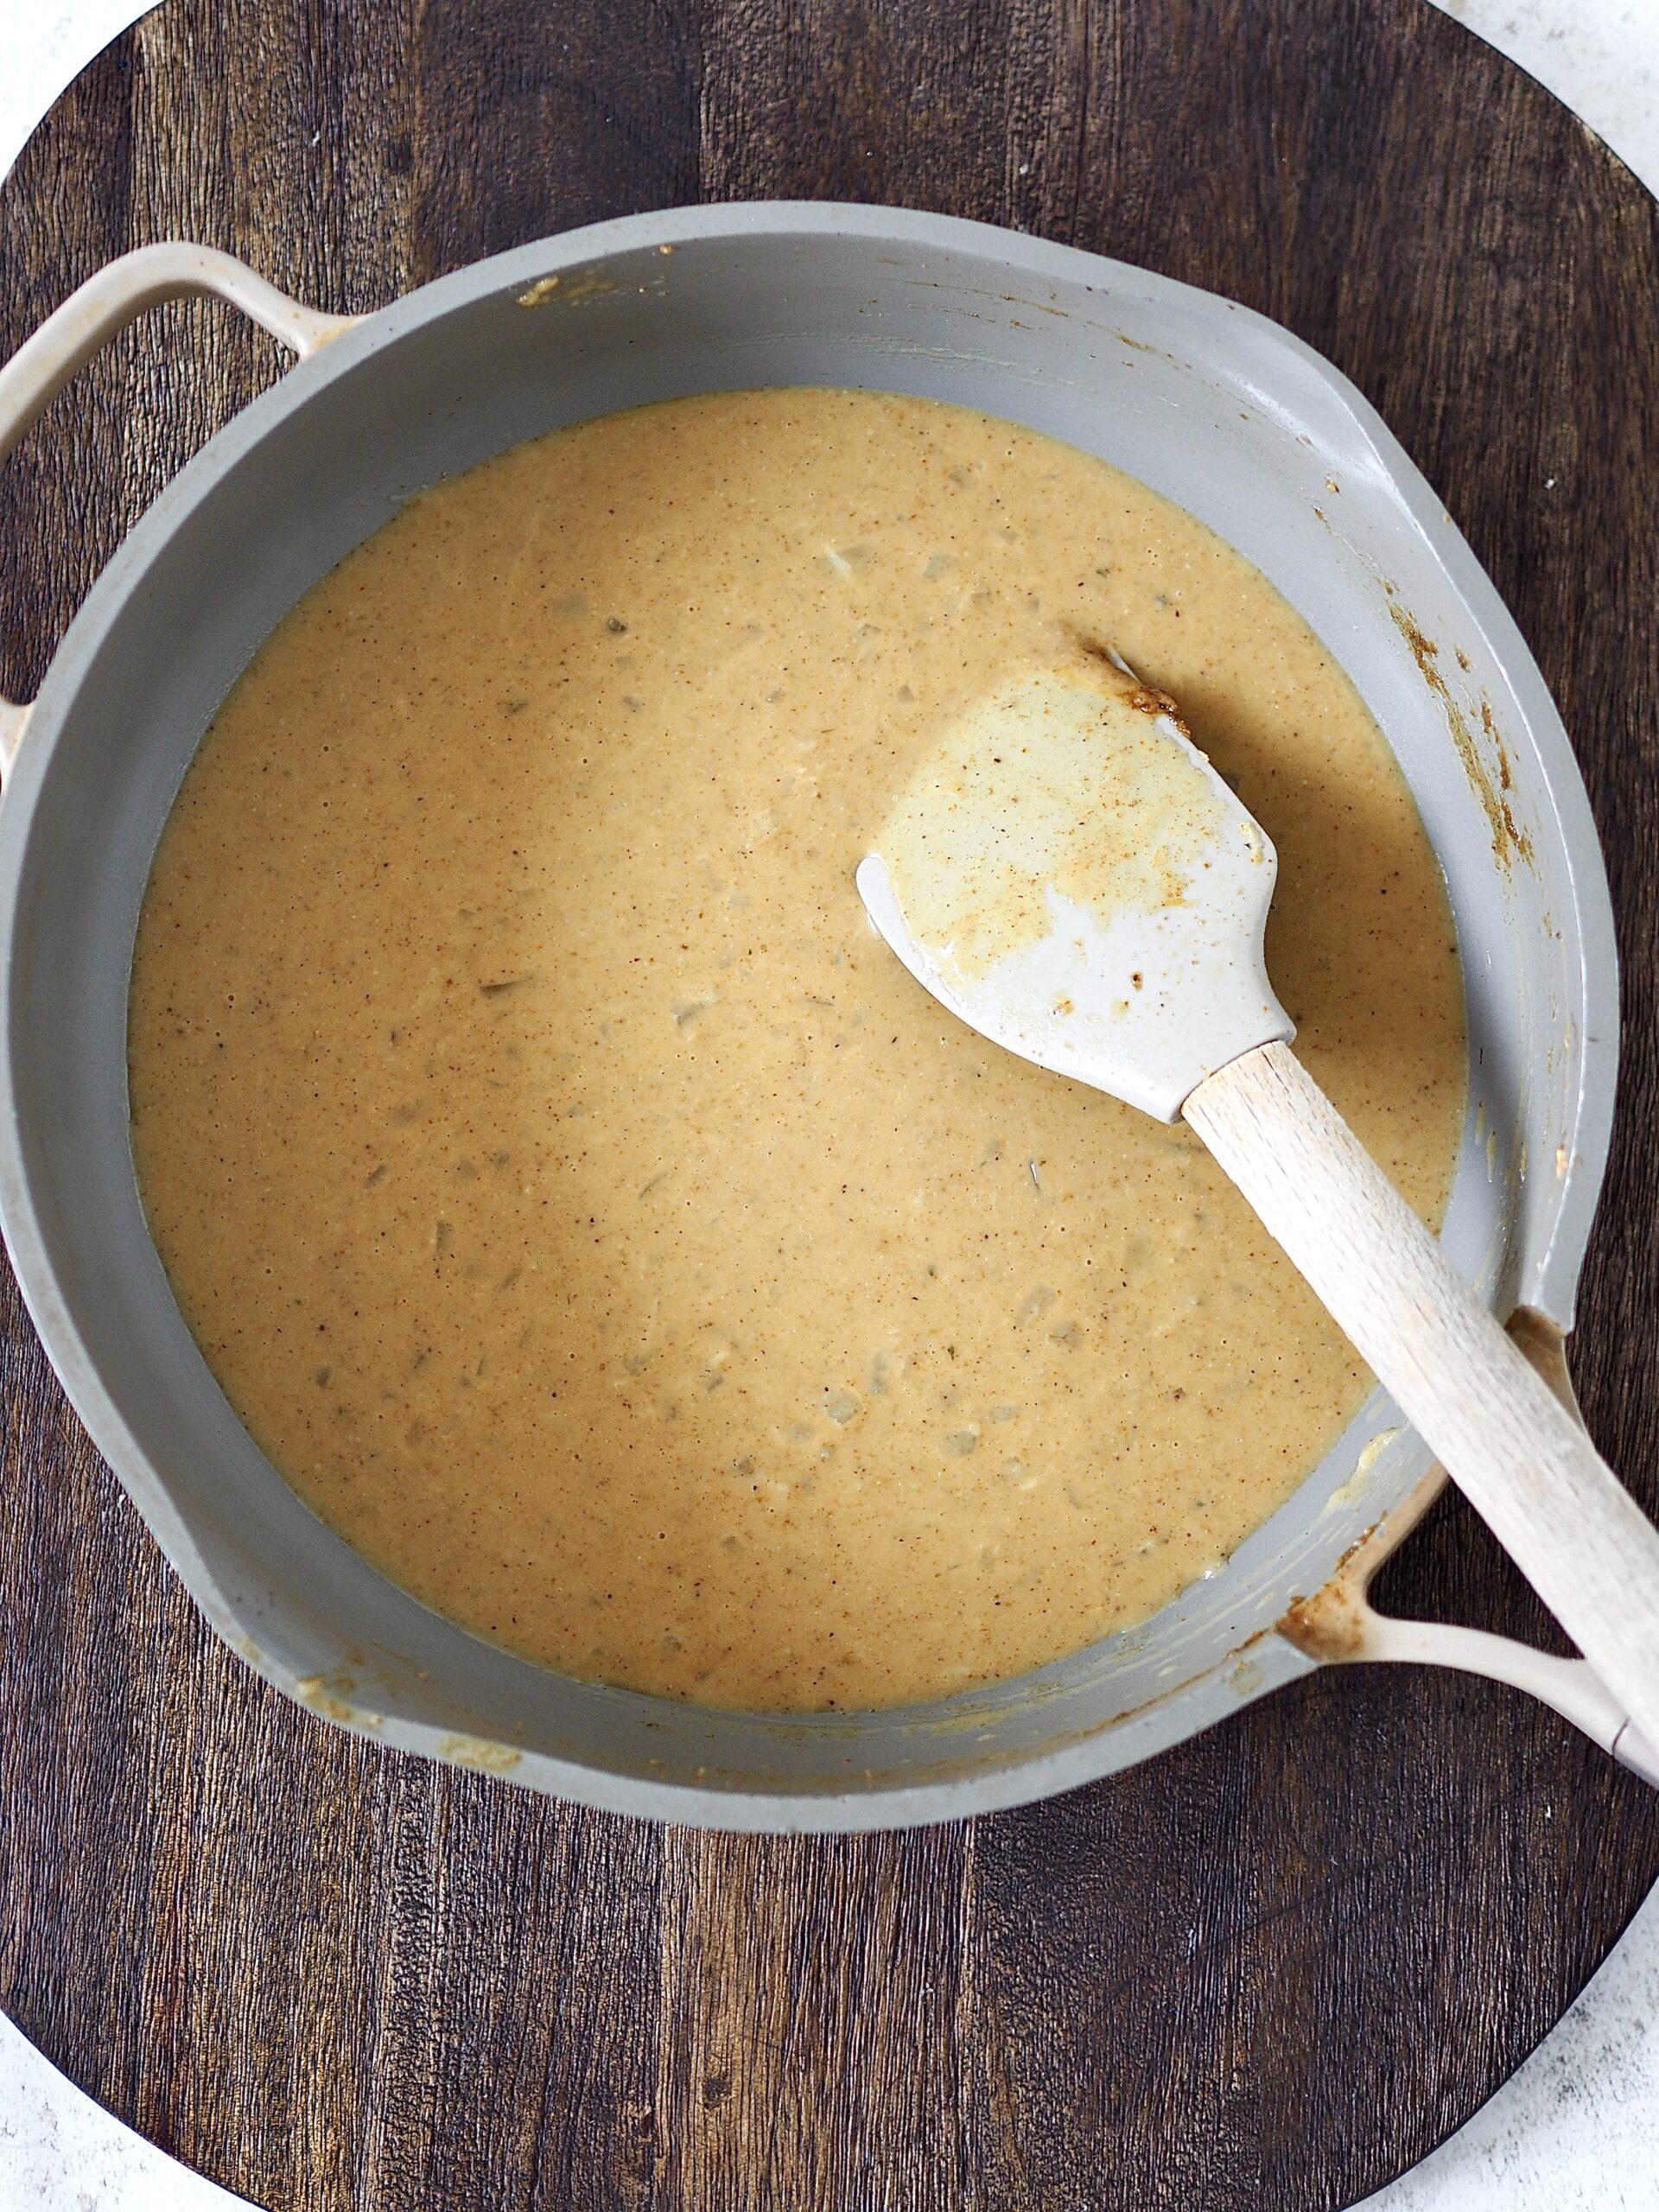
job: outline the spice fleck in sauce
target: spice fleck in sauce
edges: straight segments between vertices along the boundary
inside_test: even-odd
[[[1437,1219],[1448,1185],[1465,1083],[1459,976],[1438,868],[1385,744],[1330,653],[1258,574],[1192,518],[1094,459],[975,412],[879,394],[779,389],[690,399],[602,419],[517,449],[419,498],[317,585],[265,645],[222,708],[178,797],[141,915],[129,1019],[134,1153],[150,1224],[183,1311],[232,1406],[298,1492],[391,1577],[474,1630],[556,1669],[716,1705],[804,1710],[920,1699],[1025,1670],[1145,1615],[1224,1558],[1310,1471],[1367,1387],[1352,1353],[1193,1138],[1003,1053],[931,1004],[868,928],[853,874],[909,776],[969,702],[1080,633],[1109,642],[1182,713],[1279,848],[1268,963],[1308,1065],[1414,1206]]]

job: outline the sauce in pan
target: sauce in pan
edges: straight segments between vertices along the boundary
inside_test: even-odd
[[[264,646],[223,707],[181,788],[139,925],[129,1028],[134,1150],[149,1222],[182,1309],[228,1399],[279,1470],[325,1519],[417,1597],[485,1637],[568,1672],[716,1705],[804,1710],[921,1699],[1025,1670],[1148,1613],[1229,1554],[1312,1470],[1368,1387],[1357,1358],[1194,1138],[1011,1058],[944,1014],[872,934],[852,878],[906,777],[967,703],[1080,632],[1111,644],[1182,713],[1279,849],[1268,961],[1309,1066],[1417,1209],[1437,1220],[1451,1175],[1466,1080],[1460,977],[1438,866],[1385,742],[1332,656],[1257,572],[1189,516],[1095,459],[979,413],[877,393],[783,389],[687,399],[601,419],[521,448],[420,497],[318,584]]]

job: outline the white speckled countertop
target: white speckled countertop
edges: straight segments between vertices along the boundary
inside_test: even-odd
[[[1582,1997],[1532,2059],[1461,2132],[1414,2171],[1369,2202],[1361,2212],[1659,2212],[1659,1890]],[[103,2112],[60,2075],[0,2017],[0,2212],[206,2212],[240,2202],[186,2172]],[[1529,69],[1589,122],[1653,190],[1659,191],[1659,0],[1436,0],[1447,12]],[[0,0],[0,176],[61,89],[110,39],[145,10],[144,0]]]

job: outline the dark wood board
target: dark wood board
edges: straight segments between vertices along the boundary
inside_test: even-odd
[[[550,2212],[1326,2212],[1373,2190],[1456,2127],[1554,2022],[1659,1872],[1659,1802],[1541,1709],[1491,1684],[1401,1669],[1327,1673],[1129,1775],[1040,1807],[936,1832],[815,1841],[738,1840],[600,1817],[365,1746],[277,1700],[210,1637],[79,1428],[9,1290],[0,1338],[0,2003],[68,2075],[168,2151],[270,2208],[549,2208]],[[704,197],[833,196],[926,205],[1045,232],[1220,289],[1282,320],[1357,379],[1430,475],[1515,610],[1567,712],[1605,837],[1627,966],[1622,1128],[1586,1287],[1575,1363],[1596,1436],[1650,1507],[1659,1501],[1659,1314],[1652,1249],[1659,1033],[1659,230],[1654,203],[1602,146],[1526,77],[1419,0],[168,0],[69,90],[0,194],[0,344],[13,348],[76,282],[127,246],[175,234],[224,245],[319,304],[362,309],[478,256],[599,217]],[[76,600],[143,505],[201,438],[278,371],[276,349],[220,308],[162,312],[109,350],[0,475],[0,688],[29,696]],[[1389,1573],[1394,1605],[1547,1638],[1538,1609],[1465,1509],[1448,1500]]]

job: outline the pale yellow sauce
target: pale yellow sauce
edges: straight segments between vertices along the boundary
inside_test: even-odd
[[[1330,655],[1255,571],[1189,518],[1096,461],[998,421],[907,398],[791,390],[702,397],[602,420],[517,450],[419,499],[317,586],[257,656],[204,741],[164,836],[139,927],[129,1037],[135,1154],[149,1221],[182,1308],[233,1407],[302,1497],[388,1573],[445,1614],[552,1667],[718,1705],[804,1709],[921,1698],[1022,1670],[1145,1614],[1224,1558],[1313,1467],[1366,1387],[1355,1358],[1193,1138],[1013,1058],[937,1007],[868,930],[852,875],[906,779],[968,704],[1081,630],[1168,692],[1280,850],[1268,962],[1310,1067],[1421,1212],[1436,1216],[1446,1190],[1465,1080],[1459,977],[1436,863],[1382,739]]]

